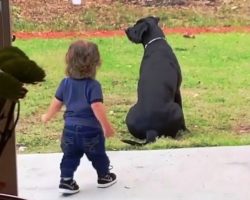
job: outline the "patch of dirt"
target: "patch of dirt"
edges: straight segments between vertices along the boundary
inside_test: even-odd
[[[20,19],[24,18],[32,21],[36,21],[40,23],[52,20],[58,17],[67,18],[74,21],[75,16],[80,15],[83,10],[87,10],[91,7],[98,7],[98,10],[104,8],[105,6],[109,6],[116,1],[110,0],[81,0],[82,4],[80,5],[73,5],[72,2],[74,0],[38,0],[40,1],[34,0],[10,0],[11,4],[15,7],[14,10],[13,15],[17,15],[16,18],[20,17]],[[123,1],[126,5],[132,4],[143,5],[148,3],[144,3],[149,1],[128,1]],[[188,3],[191,5],[193,3]]]
[[[163,7],[172,8],[177,11],[184,10],[191,10],[195,13],[199,12],[208,13],[213,16],[217,14],[219,18],[227,19],[229,14],[239,18],[240,15],[242,19],[249,19],[244,16],[250,14],[250,5],[249,0],[241,0],[237,1],[229,0],[135,0],[119,0],[121,1],[113,0],[82,0],[82,5],[73,5],[71,0],[10,0],[12,7],[12,14],[14,19],[20,23],[19,27],[21,27],[23,22],[30,22],[35,23],[35,26],[40,28],[48,24],[53,24],[60,25],[66,24],[64,28],[71,25],[68,30],[73,30],[73,28],[82,28],[85,26],[88,28],[92,28],[98,27],[97,21],[102,21],[102,23],[112,24],[116,24],[115,28],[122,28],[127,25],[122,23],[128,22],[129,18],[128,16],[123,16],[120,12],[124,12],[124,10],[117,10],[115,14],[114,8],[119,4],[116,3],[120,2],[119,6],[123,5],[130,6],[137,5],[136,10],[145,7],[150,7],[150,9],[157,7]],[[127,18],[121,21],[117,20],[119,18]],[[214,13],[218,10],[222,11],[218,14]],[[87,16],[82,17],[84,12]],[[98,20],[93,22],[94,19]]]
[[[129,19],[125,19],[116,26],[113,27],[120,30],[99,31],[97,21],[93,21],[92,17],[95,17],[95,13],[101,13],[101,18],[96,19],[103,23],[116,24],[114,17],[110,18],[104,14],[105,8],[110,11],[117,1],[113,0],[81,0],[82,4],[77,6],[72,4],[72,0],[10,0],[12,7],[12,11],[13,19],[19,23],[19,28],[23,22],[27,23],[31,22],[36,24],[36,27],[29,29],[31,30],[35,30],[35,32],[31,32],[24,29],[25,32],[18,32],[14,33],[18,39],[41,38],[63,38],[82,37],[86,38],[91,37],[101,37],[124,36],[124,31],[122,29],[128,25],[124,23]],[[198,9],[202,9],[206,11],[210,10],[212,12],[223,7],[225,5],[229,6],[229,8],[234,10],[235,14],[239,12],[245,13],[250,10],[250,5],[246,2],[250,0],[241,0],[236,3],[232,0],[155,0],[121,0],[120,2],[129,6],[134,4],[145,7],[148,6],[168,6],[177,10],[184,9],[184,10],[191,9],[195,11]],[[194,28],[167,28],[163,25],[164,32],[167,34],[178,33],[182,34],[188,38],[194,38],[194,34],[205,33],[247,32],[250,32],[250,27],[240,27]],[[60,23],[64,23],[60,32],[54,32],[58,30],[50,29],[49,24],[61,27]],[[88,19],[79,17],[83,12],[87,12],[90,8],[94,10],[89,13]],[[106,15],[118,15],[120,14],[111,12]],[[40,27],[47,26],[44,31]],[[75,32],[63,31],[65,30],[72,30]],[[55,30],[50,33],[49,30]],[[244,12],[240,11],[244,8]],[[87,26],[91,21],[91,25]],[[22,30],[21,27],[17,30]],[[36,29],[38,27],[42,30]],[[104,30],[101,27],[100,30]]]
[[[20,32],[14,33],[17,39],[21,39],[40,38],[45,39],[68,38],[72,38],[81,37],[85,38],[96,37],[106,37],[121,36],[125,36],[125,35],[124,31],[120,30],[116,30],[112,31],[97,31],[75,32]],[[189,35],[193,36],[197,34],[204,33],[218,33],[239,32],[250,32],[250,26],[248,27],[220,27],[198,28],[165,28],[164,31],[167,35],[176,33],[183,34],[184,37],[187,37]]]

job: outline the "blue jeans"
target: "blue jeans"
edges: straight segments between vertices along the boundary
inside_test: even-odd
[[[95,169],[97,173],[98,177],[102,177],[109,173],[109,168],[110,162],[108,157],[105,151],[105,140],[102,129],[98,128],[88,127],[80,125],[66,125],[63,130],[63,133],[61,141],[61,148],[63,152],[63,155],[60,166],[61,172],[61,177],[73,177],[76,170],[80,163],[80,160],[85,153],[87,157],[92,163],[92,165]]]

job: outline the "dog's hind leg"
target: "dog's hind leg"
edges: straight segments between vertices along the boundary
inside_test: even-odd
[[[158,136],[159,135],[157,131],[153,130],[150,130],[146,131],[146,143],[152,143],[156,141],[156,139]]]
[[[180,89],[178,89],[175,94],[175,103],[177,103],[181,108],[182,110],[182,99]]]
[[[175,97],[175,103],[177,103],[180,107],[182,112],[183,118],[182,127],[180,128],[184,131],[189,131],[186,126],[185,121],[184,114],[182,106],[182,99],[180,90],[179,88],[176,92]]]

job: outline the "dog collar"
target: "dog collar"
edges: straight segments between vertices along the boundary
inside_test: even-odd
[[[158,37],[156,38],[155,38],[151,40],[145,45],[145,49],[146,49],[148,45],[157,40],[163,39],[164,40],[166,39],[163,37]]]

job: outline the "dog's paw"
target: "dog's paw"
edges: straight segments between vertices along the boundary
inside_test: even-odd
[[[187,129],[183,130],[179,130],[176,135],[175,139],[180,139],[188,133],[189,133],[191,132]]]

